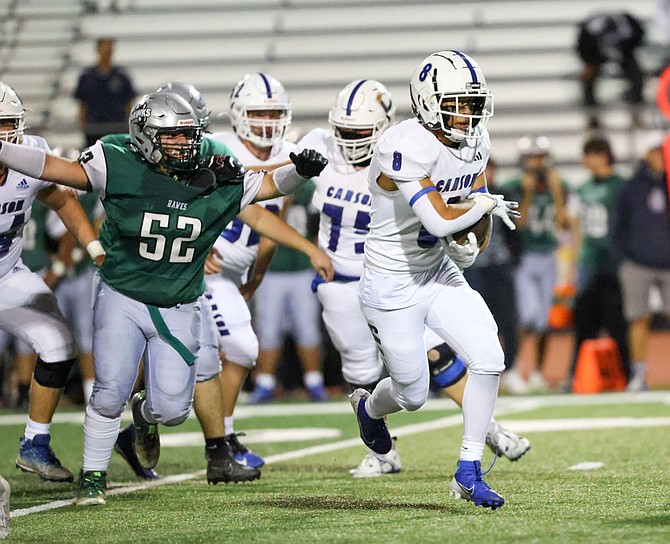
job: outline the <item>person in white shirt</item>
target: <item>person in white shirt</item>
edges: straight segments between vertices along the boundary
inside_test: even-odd
[[[368,176],[371,204],[369,231],[366,241],[363,274],[359,283],[359,296],[365,318],[379,348],[380,355],[390,376],[380,381],[371,394],[360,387],[350,396],[364,443],[379,455],[391,451],[393,443],[383,417],[401,410],[418,410],[427,400],[430,378],[424,335],[426,325],[451,346],[471,372],[463,396],[464,431],[459,464],[450,487],[454,495],[493,509],[501,507],[505,500],[483,481],[480,462],[496,402],[500,373],[505,368],[496,324],[482,297],[467,284],[460,270],[473,263],[480,249],[472,232],[463,246],[448,236],[472,225],[487,213],[499,215],[510,228],[516,228],[510,218],[518,205],[487,193],[484,170],[490,154],[490,140],[485,125],[493,113],[493,98],[480,67],[470,57],[457,51],[441,51],[428,56],[419,66],[409,83],[414,118],[388,128],[376,144]]]

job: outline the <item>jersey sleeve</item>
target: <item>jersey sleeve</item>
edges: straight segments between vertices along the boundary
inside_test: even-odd
[[[430,145],[424,146],[421,138],[417,139],[397,131],[386,138],[382,138],[376,150],[376,158],[380,171],[389,178],[398,181],[417,181],[430,176],[437,158],[434,152],[434,146]]]
[[[265,171],[254,172],[252,171],[247,171],[245,175],[243,183],[244,185],[244,192],[240,204],[240,211],[247,207],[250,203],[251,204],[259,191],[264,179]]]
[[[104,199],[106,193],[107,179],[107,162],[105,158],[105,154],[104,147],[110,144],[104,144],[99,141],[92,146],[82,151],[78,161],[83,168],[94,191],[99,192],[100,198]]]

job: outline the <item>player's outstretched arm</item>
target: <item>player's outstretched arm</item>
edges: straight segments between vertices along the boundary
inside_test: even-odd
[[[318,176],[328,163],[328,160],[316,151],[311,149],[304,149],[297,155],[291,152],[289,156],[293,164],[280,167],[270,172],[265,173],[261,186],[253,201],[255,202],[265,200],[293,193],[303,185],[307,180]]]
[[[271,212],[260,206],[249,206],[237,214],[239,218],[260,234],[276,242],[300,251],[309,257],[312,265],[320,276],[327,281],[331,281],[334,273],[332,262],[328,255],[311,242],[305,238],[284,221]]]
[[[55,186],[51,186],[42,190],[37,194],[37,198],[51,209],[55,211],[66,227],[72,234],[80,245],[86,249],[93,260],[99,267],[104,261],[105,253],[100,243],[97,239],[94,229],[74,192],[67,190],[60,190]]]
[[[48,153],[44,149],[6,142],[0,142],[0,162],[9,168],[25,175],[82,190],[88,190],[89,184],[85,171],[78,162],[67,159]]]

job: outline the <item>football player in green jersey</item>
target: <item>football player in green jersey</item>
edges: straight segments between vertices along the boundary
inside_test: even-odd
[[[85,418],[84,461],[77,504],[89,505],[105,503],[106,472],[120,425],[120,416],[131,394],[140,359],[144,354],[147,391],[145,400],[133,403],[134,420],[145,423],[147,441],[158,423],[175,426],[185,420],[190,410],[196,374],[196,361],[200,346],[201,315],[198,300],[204,289],[203,267],[210,249],[225,226],[250,203],[294,192],[309,178],[318,176],[328,161],[311,149],[290,157],[293,163],[268,172],[246,172],[234,158],[217,156],[200,157],[202,129],[191,105],[174,93],[153,93],[143,96],[130,113],[129,127],[132,146],[121,147],[98,142],[83,152],[77,162],[3,142],[0,148],[0,163],[30,175],[79,189],[99,191],[106,212],[99,238],[107,253],[97,284],[94,314],[94,354],[97,378]],[[229,466],[232,458],[214,442],[208,461],[217,461]],[[238,466],[239,470],[228,474],[230,479],[252,480],[255,469]]]

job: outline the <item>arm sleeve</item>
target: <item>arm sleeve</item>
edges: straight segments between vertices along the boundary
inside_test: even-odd
[[[475,203],[471,209],[457,218],[449,220],[443,218],[435,209],[426,195],[430,191],[430,187],[426,188],[422,187],[418,181],[412,182],[397,183],[399,190],[406,199],[425,228],[433,235],[437,237],[442,237],[462,230],[474,224],[484,215],[484,211],[480,205]]]
[[[92,146],[82,151],[78,161],[84,169],[93,190],[99,194],[101,199],[105,198],[107,186],[107,162],[105,157],[104,144],[99,141]]]
[[[250,204],[251,204],[258,193],[262,185],[266,172],[262,170],[258,172],[246,171],[244,179],[244,193],[240,205],[240,211],[245,208]]]

